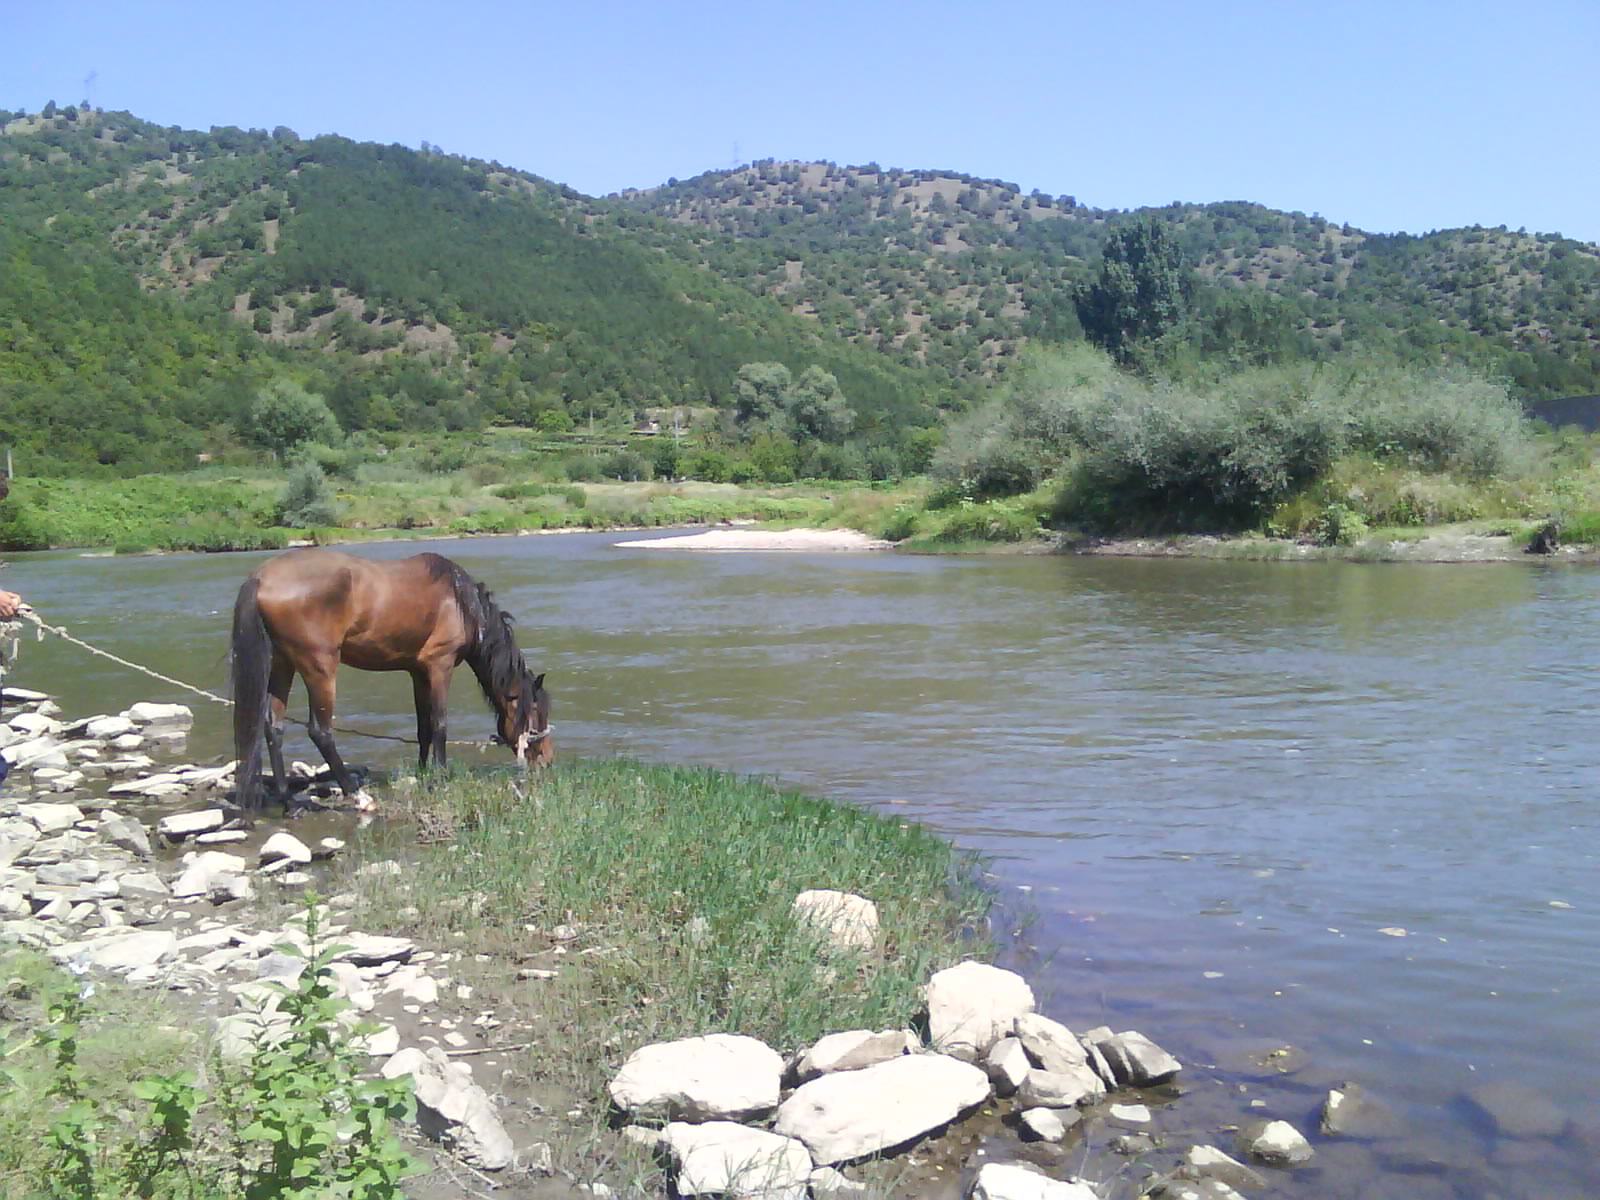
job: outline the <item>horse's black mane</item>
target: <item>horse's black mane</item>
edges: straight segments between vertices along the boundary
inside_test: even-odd
[[[460,611],[471,629],[472,640],[463,658],[476,676],[486,701],[499,712],[502,696],[522,694],[521,713],[530,713],[532,705],[532,678],[514,636],[514,618],[498,606],[487,586],[475,580],[459,565],[441,556],[431,556],[430,566],[435,573],[450,579]]]

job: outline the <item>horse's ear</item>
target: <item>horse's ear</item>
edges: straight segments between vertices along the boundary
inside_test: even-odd
[[[540,673],[533,681],[533,690],[537,692],[543,689],[545,678],[545,673]]]

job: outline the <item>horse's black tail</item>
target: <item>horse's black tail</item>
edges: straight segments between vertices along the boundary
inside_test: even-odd
[[[235,605],[232,628],[230,659],[234,705],[234,744],[238,764],[236,774],[236,796],[239,807],[249,813],[261,808],[262,747],[268,699],[268,684],[272,652],[270,636],[257,604],[258,580],[252,576],[241,586]]]

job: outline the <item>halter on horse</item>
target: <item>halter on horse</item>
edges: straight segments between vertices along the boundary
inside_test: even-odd
[[[238,805],[248,813],[263,807],[261,747],[264,732],[277,793],[285,799],[282,733],[288,695],[296,673],[305,681],[310,700],[308,732],[347,798],[359,792],[333,741],[335,678],[340,663],[371,671],[405,670],[412,676],[420,767],[444,765],[448,687],[453,668],[465,661],[497,715],[498,739],[514,749],[525,766],[548,764],[553,758],[543,674],[532,676],[515,642],[512,617],[500,609],[487,588],[450,560],[431,552],[389,563],[322,549],[302,549],[280,555],[259,566],[240,588],[234,611],[231,652],[236,707],[234,720]]]

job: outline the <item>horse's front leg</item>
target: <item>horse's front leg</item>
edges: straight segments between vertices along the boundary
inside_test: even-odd
[[[417,739],[419,747],[419,771],[426,769],[431,756],[436,766],[443,768],[446,764],[445,738],[447,719],[449,673],[420,668],[412,672],[412,676],[417,723]]]
[[[332,731],[334,714],[336,657],[330,664],[318,664],[317,669],[302,671],[310,697],[308,734],[328,765],[344,795],[361,807],[363,796],[337,750]]]

